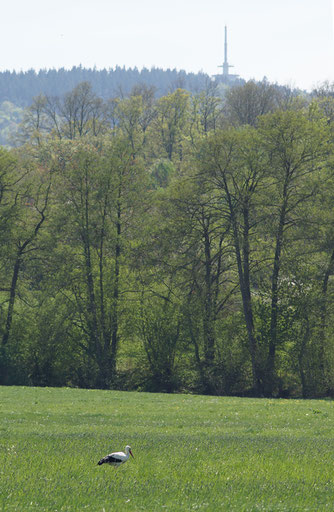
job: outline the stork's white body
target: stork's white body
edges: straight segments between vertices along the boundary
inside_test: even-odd
[[[98,465],[101,465],[105,463],[110,464],[108,465],[118,466],[124,463],[128,460],[130,455],[133,457],[133,456],[130,445],[125,447],[125,452],[114,452],[102,458],[98,463]]]

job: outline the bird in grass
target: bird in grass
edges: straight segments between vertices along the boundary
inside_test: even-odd
[[[134,458],[133,453],[132,455],[131,447],[127,445],[125,448],[125,452],[114,452],[102,458],[98,463],[98,465],[102,465],[102,464],[106,463],[113,466],[119,466],[124,463],[128,460],[130,455]]]

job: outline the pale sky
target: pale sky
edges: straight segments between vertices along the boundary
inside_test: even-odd
[[[228,61],[235,66],[229,71],[238,74],[243,78],[261,80],[265,75],[269,81],[309,89],[325,80],[334,81],[334,23],[333,18],[334,0],[113,0],[4,0],[1,7],[0,56],[0,70],[20,70],[77,66],[102,68],[127,67],[152,67],[184,69],[188,72],[203,72],[213,75],[220,72],[218,66],[224,60],[224,25],[228,26]]]

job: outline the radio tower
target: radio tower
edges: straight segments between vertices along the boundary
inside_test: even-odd
[[[218,83],[224,84],[228,86],[234,85],[238,83],[242,83],[245,81],[239,77],[239,75],[229,73],[229,68],[234,67],[228,63],[227,52],[227,26],[225,26],[225,30],[224,51],[224,60],[223,64],[217,67],[222,68],[222,73],[213,75],[213,79]]]
[[[234,66],[228,64],[227,55],[227,27],[225,24],[225,33],[224,52],[224,64],[217,67],[222,67],[223,71],[223,73],[222,73],[224,78],[228,79],[229,75],[229,68]]]

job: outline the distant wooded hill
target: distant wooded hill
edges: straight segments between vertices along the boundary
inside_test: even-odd
[[[90,82],[94,91],[100,98],[104,99],[129,93],[135,85],[142,83],[156,88],[156,96],[160,97],[177,88],[184,88],[191,92],[197,92],[203,89],[209,78],[205,73],[188,73],[174,69],[165,69],[155,68],[138,70],[137,68],[129,69],[122,67],[106,70],[86,69],[80,66],[68,70],[63,68],[58,70],[54,69],[36,71],[32,69],[24,72],[6,71],[0,73],[0,103],[8,101],[20,107],[30,106],[33,98],[41,94],[52,96],[60,96],[71,90],[81,82],[86,81]]]
[[[120,97],[128,95],[137,84],[144,84],[155,89],[155,97],[161,97],[178,88],[182,88],[194,93],[198,92],[204,89],[210,79],[205,73],[188,73],[174,69],[165,70],[158,68],[128,69],[118,66],[114,69],[88,69],[78,66],[68,70],[63,68],[58,70],[54,69],[36,71],[32,69],[27,71],[8,71],[0,72],[0,145],[10,145],[11,136],[16,130],[23,117],[23,109],[31,105],[34,98],[41,95],[61,97],[82,82],[90,82],[93,92],[100,98],[106,100],[115,96]]]

